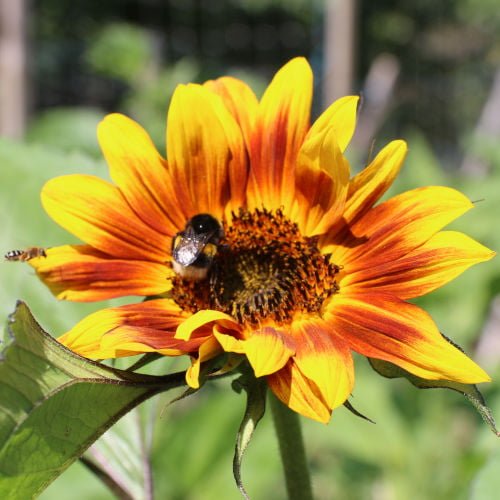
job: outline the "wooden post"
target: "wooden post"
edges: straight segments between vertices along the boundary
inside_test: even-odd
[[[0,0],[0,137],[21,138],[24,134],[26,115],[26,84],[25,61],[26,57],[25,30],[25,0]]]
[[[323,103],[324,107],[330,105],[335,99],[353,93],[353,88],[356,58],[356,0],[325,0],[324,54],[324,64]]]
[[[477,139],[483,138],[488,139],[492,142],[497,141],[500,136],[500,68],[496,73],[488,98],[482,110],[481,115],[474,131],[473,136]],[[489,166],[485,161],[478,158],[472,153],[468,153],[464,159],[460,168],[462,172],[468,175],[485,176],[488,172]]]
[[[387,115],[400,69],[400,65],[396,57],[390,54],[380,54],[372,63],[368,72],[363,88],[363,98],[358,120],[357,130],[353,140],[353,144],[356,150],[363,153],[368,152],[371,144],[375,138],[377,132],[382,125]]]

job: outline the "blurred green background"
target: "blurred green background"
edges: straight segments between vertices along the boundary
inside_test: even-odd
[[[169,96],[177,84],[231,74],[247,80],[259,95],[274,72],[296,54],[308,57],[315,71],[315,115],[333,98],[350,92],[364,95],[358,129],[348,154],[356,171],[389,140],[402,137],[409,141],[410,151],[405,167],[391,193],[424,185],[440,184],[457,187],[478,204],[474,210],[452,225],[497,251],[500,247],[499,215],[500,207],[500,15],[496,0],[384,1],[228,0],[88,0],[84,1],[40,0],[24,4],[18,34],[0,30],[0,48],[17,39],[25,61],[19,82],[0,94],[0,210],[2,251],[34,245],[49,246],[76,241],[47,218],[38,199],[43,183],[54,176],[78,172],[108,177],[95,137],[95,125],[109,111],[121,111],[133,117],[149,131],[162,153]],[[304,420],[304,431],[317,499],[496,499],[500,488],[500,453],[497,439],[460,395],[449,391],[419,391],[403,381],[386,381],[374,373],[363,358],[357,358],[353,405],[378,423],[372,425],[339,408],[328,426]],[[167,408],[171,395],[157,398],[141,409],[139,417],[155,421],[151,439],[156,499],[240,499],[231,474],[234,440],[244,409],[244,397],[231,391],[229,381],[223,381]],[[419,301],[432,315],[441,329],[489,371],[495,382],[481,388],[496,416],[500,419],[500,267],[497,259],[472,269],[453,283]],[[1,263],[0,319],[4,324],[17,299],[25,300],[44,328],[57,336],[90,312],[108,305],[58,303],[27,266]],[[243,478],[252,499],[284,498],[285,492],[271,419],[268,414],[260,425],[243,462]],[[122,466],[140,497],[141,465],[134,456],[137,450],[136,415],[131,414],[103,439],[100,450]],[[41,499],[109,499],[113,496],[78,462],[43,492]],[[0,1],[2,23],[9,22],[5,15],[24,3]],[[182,361],[158,361],[153,370],[180,369]],[[0,72],[0,83],[16,74]]]

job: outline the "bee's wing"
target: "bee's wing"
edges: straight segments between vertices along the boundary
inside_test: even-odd
[[[172,255],[173,255],[174,260],[183,266],[189,266],[195,261],[202,252],[207,242],[207,238],[202,235],[193,237],[189,235],[190,236],[177,237],[174,242]]]

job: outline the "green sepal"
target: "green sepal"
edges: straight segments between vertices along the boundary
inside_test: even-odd
[[[347,400],[343,403],[343,406],[356,416],[365,420],[373,424],[377,423],[371,419],[360,412]]]
[[[0,361],[0,498],[32,498],[44,489],[125,413],[153,395],[185,384],[183,372],[161,377],[134,373],[115,369],[79,356],[57,342],[38,325],[28,308],[23,302],[18,302],[16,310],[10,317]]]
[[[243,485],[241,475],[241,465],[243,456],[247,448],[255,430],[259,422],[265,414],[267,385],[264,378],[257,379],[252,373],[247,372],[242,375],[233,381],[232,385],[234,390],[239,393],[243,390],[247,393],[247,400],[245,412],[237,434],[234,458],[233,459],[233,474],[238,488],[244,498],[249,499],[248,495]]]
[[[465,384],[457,382],[444,380],[430,380],[424,379],[412,374],[401,368],[389,362],[372,358],[368,358],[371,365],[374,370],[381,375],[387,378],[399,378],[404,377],[413,385],[420,389],[444,388],[453,390],[462,394],[470,401],[493,432],[498,436],[500,435],[496,427],[496,424],[490,408],[486,404],[484,398],[475,384]]]

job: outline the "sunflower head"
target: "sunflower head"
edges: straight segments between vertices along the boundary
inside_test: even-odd
[[[326,423],[333,409],[345,402],[354,387],[353,351],[396,367],[421,379],[453,381],[470,384],[489,380],[488,374],[443,337],[428,314],[408,300],[428,293],[456,277],[471,265],[492,258],[493,252],[461,233],[441,229],[474,206],[463,194],[445,187],[418,188],[378,203],[400,170],[408,148],[402,140],[391,141],[360,173],[352,177],[344,152],[354,131],[358,98],[352,95],[338,100],[311,124],[312,72],[304,58],[296,58],[280,69],[259,101],[244,82],[227,76],[199,85],[179,85],[172,98],[167,121],[167,155],[162,158],[141,126],[119,114],[108,115],[99,125],[98,136],[113,182],[86,175],[66,176],[49,181],[42,191],[42,204],[53,219],[85,243],[52,248],[28,261],[59,299],[87,301],[134,295],[151,299],[100,311],[86,318],[59,339],[70,348],[93,359],[153,352],[169,355],[189,354],[193,363],[186,375],[189,386],[198,387],[201,364],[225,352],[248,361],[255,377],[265,377],[268,387],[292,410]]]

